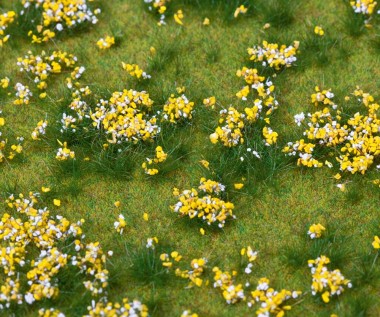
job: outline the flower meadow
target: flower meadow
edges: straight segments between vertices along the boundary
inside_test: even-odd
[[[375,1],[341,1],[337,2],[281,0],[201,1],[179,0],[0,0],[0,208],[0,316],[145,316],[261,316],[379,316],[380,310],[378,295],[380,284],[380,223],[378,215],[380,201],[380,101],[378,76],[380,44],[379,4]]]

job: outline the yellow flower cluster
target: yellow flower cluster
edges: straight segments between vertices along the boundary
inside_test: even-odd
[[[250,56],[250,60],[257,62],[261,62],[264,67],[269,67],[279,70],[283,67],[291,67],[293,63],[297,61],[296,54],[298,53],[299,43],[298,41],[294,41],[293,45],[288,46],[284,45],[280,45],[275,43],[268,43],[267,41],[263,41],[263,46],[256,46],[248,49],[248,53]]]
[[[241,300],[245,300],[245,296],[244,291],[242,284],[235,285],[233,278],[237,275],[237,271],[232,271],[232,275],[229,271],[224,272],[217,267],[213,267],[214,277],[214,282],[213,286],[220,289],[224,298],[228,304],[234,304]]]
[[[16,199],[13,194],[6,200],[7,204],[17,216],[15,217],[8,213],[4,213],[0,222],[0,238],[7,247],[3,247],[0,253],[0,266],[3,271],[3,277],[4,283],[1,288],[0,301],[0,309],[9,308],[13,302],[20,304],[25,302],[29,304],[47,298],[53,298],[59,295],[58,281],[56,277],[59,272],[70,264],[79,268],[81,273],[91,276],[91,280],[86,280],[83,285],[94,294],[102,293],[103,287],[107,286],[108,271],[104,269],[105,257],[98,243],[84,244],[81,227],[83,220],[73,223],[59,215],[52,217],[48,209],[35,207],[38,203],[38,193],[29,193],[29,197],[21,194]],[[62,243],[69,240],[74,242],[68,248],[60,249]],[[21,283],[29,286],[22,294],[20,289]],[[30,260],[31,254],[36,254],[36,258]],[[28,282],[22,281],[23,276]],[[30,250],[39,251],[37,253]]]
[[[0,163],[4,162],[7,157],[10,161],[11,160],[18,154],[22,153],[23,149],[22,142],[25,140],[21,137],[16,137],[17,143],[11,144],[10,148],[8,149],[7,150],[8,138],[3,138],[3,133],[1,130],[2,127],[5,126],[5,120],[1,115],[2,115],[2,111],[0,110]],[[8,151],[8,157],[6,153],[7,153]]]
[[[12,103],[15,105],[28,105],[30,101],[30,99],[33,95],[33,94],[29,88],[29,87],[20,83],[16,83],[15,88],[16,92],[15,96],[18,98]]]
[[[55,51],[48,55],[45,51],[42,51],[40,55],[34,55],[29,50],[26,56],[17,58],[17,64],[20,72],[25,72],[29,77],[33,76],[32,80],[33,80],[39,90],[46,90],[48,86],[47,81],[50,75],[59,74],[65,71],[72,70],[71,77],[73,79],[78,79],[84,72],[84,67],[76,67],[77,58],[73,55],[63,51]]]
[[[225,189],[224,185],[211,180],[207,180],[203,177],[200,182],[199,191],[193,188],[190,190],[185,190],[180,193],[178,189],[174,187],[173,194],[179,200],[175,205],[169,206],[172,210],[182,216],[187,216],[191,219],[198,218],[206,221],[209,226],[214,223],[218,223],[218,227],[223,228],[227,218],[231,218],[235,219],[233,212],[234,207],[233,203],[227,201],[227,202],[218,197]]]
[[[151,238],[147,238],[146,248],[151,249],[153,249],[154,250],[156,245],[157,245],[159,241],[157,237],[153,237]]]
[[[251,292],[252,299],[248,303],[249,308],[255,303],[260,304],[260,308],[256,311],[257,316],[272,316],[281,317],[285,315],[285,312],[291,309],[291,305],[286,305],[286,301],[298,298],[301,293],[300,291],[292,291],[284,289],[277,291],[269,286],[270,282],[267,278],[261,278],[258,282],[257,289]]]
[[[136,64],[127,64],[123,62],[122,61],[122,66],[124,70],[125,70],[133,77],[135,77],[139,79],[142,77],[144,79],[149,79],[152,77],[144,71]]]
[[[319,223],[318,224],[314,224],[310,226],[308,231],[307,234],[309,235],[311,239],[319,238],[321,237],[323,232],[326,230],[324,226]]]
[[[153,164],[158,164],[163,162],[166,161],[167,157],[167,153],[164,152],[161,146],[157,146],[155,150],[156,154],[155,158],[151,159],[149,158],[145,159],[148,161],[142,163],[142,168],[144,169],[145,173],[152,176],[158,174],[158,172],[159,172],[157,168],[148,168],[148,166],[150,166]]]
[[[244,143],[243,133],[243,129],[245,125],[244,118],[245,120],[245,114],[241,113],[233,107],[229,107],[228,110],[224,109],[220,111],[220,116],[219,123],[221,124],[225,123],[225,125],[221,127],[219,125],[216,129],[215,132],[210,135],[210,140],[214,145],[220,141],[224,146],[229,147],[233,147],[238,145]]]
[[[71,132],[76,132],[78,127],[77,124],[81,122],[86,118],[90,118],[90,107],[84,99],[87,96],[91,95],[92,93],[88,86],[86,86],[72,91],[72,100],[68,107],[69,112],[73,112],[73,115],[68,115],[63,112],[61,121],[62,125],[60,130],[61,134],[71,129]],[[71,83],[71,78],[66,78],[70,89],[74,88]],[[87,127],[83,128],[87,130]]]
[[[48,124],[48,121],[46,120],[40,120],[37,124],[37,126],[33,131],[31,134],[32,139],[35,140],[40,140],[39,136],[47,134],[46,133],[46,128]]]
[[[47,309],[43,308],[38,311],[38,316],[41,317],[65,317],[65,315],[57,309],[53,308]]]
[[[206,258],[196,258],[191,261],[190,265],[191,269],[181,270],[178,266],[175,270],[175,275],[184,279],[188,279],[189,281],[188,288],[195,287],[193,286],[201,287],[204,281],[201,277],[204,273],[206,268],[207,260]],[[176,251],[172,251],[170,254],[164,253],[159,256],[163,266],[169,271],[172,267],[173,269],[173,264],[178,264],[182,260],[182,256]]]
[[[9,34],[5,34],[6,30],[9,26],[12,22],[13,24],[16,14],[14,11],[10,11],[0,15],[0,47],[2,47],[8,40],[10,36]]]
[[[341,172],[347,171],[353,174],[358,173],[364,174],[368,169],[380,155],[380,120],[377,116],[377,112],[380,107],[371,95],[364,92],[360,89],[355,90],[354,95],[367,111],[364,115],[359,112],[344,122],[342,112],[338,107],[331,99],[335,96],[330,90],[321,90],[316,86],[316,93],[312,95],[312,102],[316,105],[323,105],[324,109],[308,115],[307,129],[303,132],[310,142],[308,143],[303,139],[296,142],[289,142],[283,150],[287,155],[296,156],[298,153],[299,157],[297,164],[309,167],[322,167],[324,164],[313,157],[313,152],[316,147],[329,147],[333,148],[337,151],[336,160],[339,163]],[[296,122],[300,123],[305,119],[304,113],[297,115]],[[333,167],[332,163],[325,161],[326,166]]]
[[[345,279],[345,278],[337,268],[333,271],[329,271],[326,265],[330,263],[330,259],[323,255],[316,259],[308,261],[308,265],[311,269],[312,277],[312,295],[316,295],[318,293],[322,293],[321,297],[324,302],[327,303],[330,301],[330,297],[335,295],[339,296],[344,290],[344,285],[351,289],[352,285],[349,280]]]
[[[67,146],[67,142],[61,143],[63,142],[58,141],[61,146],[58,150],[56,155],[56,159],[60,161],[65,161],[69,159],[69,158],[74,159],[75,159],[75,152],[70,150]]]
[[[351,5],[355,12],[355,13],[367,15],[372,15],[377,4],[377,2],[373,0],[356,0],[354,1],[350,1],[350,5]]]
[[[240,251],[242,257],[246,257],[248,259],[248,263],[247,266],[244,271],[247,274],[251,274],[252,272],[252,270],[251,270],[253,266],[252,262],[254,262],[257,258],[258,251],[252,251],[254,250],[250,247],[252,246],[249,246],[246,248],[241,249],[241,253]]]
[[[278,133],[274,131],[269,127],[264,127],[262,132],[265,139],[265,145],[269,146],[272,145],[277,142],[278,134]]]
[[[119,144],[126,142],[138,143],[140,140],[144,141],[151,140],[160,132],[160,128],[157,124],[157,120],[155,116],[149,116],[148,111],[152,109],[153,102],[145,91],[139,92],[132,90],[124,90],[121,92],[114,92],[109,101],[101,99],[97,105],[96,110],[90,115],[93,122],[93,126],[100,130],[104,130],[106,135],[112,136],[108,139],[108,143]]]
[[[115,38],[112,36],[108,36],[108,34],[105,38],[101,38],[97,41],[96,45],[97,45],[99,49],[108,49],[115,44]]]
[[[193,110],[194,106],[194,102],[190,102],[187,97],[183,94],[177,98],[173,93],[166,103],[163,108],[163,120],[168,121],[172,123],[176,123],[184,119],[188,119],[188,120],[192,119]]]
[[[30,21],[39,23],[34,31],[30,31],[28,35],[32,37],[33,43],[39,43],[48,41],[56,35],[55,31],[61,32],[67,29],[71,29],[79,25],[81,25],[87,22],[93,24],[97,24],[98,20],[96,15],[100,13],[100,9],[95,9],[93,12],[87,3],[92,1],[90,0],[22,0],[22,4],[25,9],[21,11],[20,15],[28,16],[28,12],[35,10],[36,11],[41,12],[41,21]]]
[[[180,262],[182,258],[182,256],[176,251],[172,251],[170,254],[164,253],[160,255],[160,259],[162,263],[162,265],[166,268],[171,268],[173,265],[173,261],[178,262]]]
[[[203,104],[207,107],[211,107],[209,108],[214,109],[216,103],[216,99],[215,96],[210,96],[212,97],[206,98],[203,100]]]
[[[121,234],[123,233],[125,226],[126,228],[126,223],[125,218],[121,213],[118,217],[118,219],[115,223],[114,221],[114,226],[117,232]]]
[[[83,317],[117,317],[115,316],[122,317],[148,317],[148,310],[147,306],[141,303],[140,301],[136,300],[129,302],[128,298],[124,298],[121,304],[117,302],[113,303],[109,302],[100,301],[96,303],[93,300],[92,306],[88,306],[88,315],[84,315]]]
[[[167,9],[167,3],[171,1],[169,0],[144,0],[144,2],[148,4],[148,8],[150,11],[154,11],[153,10],[160,15],[160,20],[158,23],[159,26],[164,25],[166,24],[165,20],[166,18],[165,13]]]
[[[273,96],[275,87],[269,79],[265,81],[265,77],[259,75],[257,70],[245,67],[237,71],[237,76],[243,78],[247,85],[242,88],[236,95],[240,100],[247,101],[251,92],[253,96],[253,106],[245,108],[243,113],[232,107],[220,111],[220,115],[219,124],[226,124],[223,126],[218,126],[213,134],[210,135],[211,142],[215,144],[220,141],[225,147],[233,147],[238,145],[244,143],[244,128],[249,125],[255,123],[258,119],[262,119],[269,124],[269,117],[274,110],[278,108],[278,102]],[[277,140],[278,134],[269,127],[264,127],[262,132],[267,146],[274,144]],[[266,117],[263,119],[263,111]]]
[[[315,26],[314,31],[315,34],[319,36],[324,36],[325,33],[322,27],[320,26]]]
[[[190,282],[188,286],[188,288],[190,288],[194,286],[201,287],[203,283],[203,279],[200,278],[204,272],[207,263],[207,259],[203,258],[198,258],[200,259],[193,259],[190,264],[191,268],[190,270],[182,270],[178,268],[175,271],[175,275],[184,279],[186,279],[190,280]]]

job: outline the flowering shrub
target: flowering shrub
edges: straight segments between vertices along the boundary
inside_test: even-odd
[[[321,90],[316,86],[316,93],[312,95],[312,102],[316,105],[322,105],[324,108],[311,114],[303,115],[297,117],[308,118],[307,127],[303,134],[308,140],[302,139],[294,143],[290,142],[282,151],[291,156],[299,156],[297,164],[309,167],[322,167],[323,163],[313,156],[313,152],[315,148],[334,148],[337,154],[335,158],[342,172],[348,171],[352,174],[358,173],[365,174],[366,172],[380,154],[380,121],[377,117],[379,106],[371,95],[358,88],[353,94],[366,111],[364,114],[358,112],[347,120],[344,120],[343,112],[338,107],[332,100],[334,94],[329,90]],[[329,167],[333,166],[332,162],[326,161],[325,164]]]
[[[155,175],[159,173],[158,169],[154,168],[148,168],[148,166],[150,166],[153,164],[158,164],[163,162],[166,161],[167,155],[163,150],[161,146],[157,146],[155,150],[156,151],[156,155],[154,159],[146,158],[147,162],[143,162],[142,164],[142,168],[143,168],[146,174],[151,175]]]
[[[0,47],[2,47],[8,40],[10,36],[9,34],[6,34],[6,31],[10,24],[13,23],[15,18],[16,14],[14,11],[10,11],[0,15]]]
[[[157,124],[157,120],[155,116],[149,116],[148,111],[152,109],[153,102],[145,91],[138,92],[131,89],[113,93],[109,101],[101,99],[91,116],[93,122],[93,126],[100,130],[104,131],[106,135],[110,135],[109,143],[119,144],[123,142],[129,142],[136,143],[140,141],[152,140],[160,132],[160,128]]]
[[[279,70],[283,67],[291,67],[293,63],[297,61],[296,54],[298,53],[299,43],[298,41],[294,41],[293,45],[288,46],[284,45],[279,45],[275,43],[268,43],[267,41],[263,41],[262,46],[256,46],[248,49],[248,53],[250,56],[250,60],[262,63],[263,66],[268,66],[275,69],[275,70]]]
[[[175,97],[173,93],[166,103],[163,108],[163,120],[168,121],[175,124],[180,121],[187,119],[188,120],[192,119],[193,110],[194,106],[194,102],[190,102],[184,94],[179,97]]]
[[[323,255],[314,260],[309,260],[308,264],[311,269],[312,277],[312,295],[316,295],[318,293],[322,293],[321,297],[324,302],[327,303],[330,301],[330,297],[335,295],[339,296],[344,290],[344,285],[351,289],[352,285],[349,280],[345,279],[345,278],[337,268],[333,271],[329,271],[326,265],[330,263],[330,259]]]
[[[27,16],[28,11],[36,10],[41,13],[41,21],[31,21],[38,23],[35,30],[31,30],[28,35],[32,37],[33,43],[37,43],[46,42],[55,37],[56,35],[55,31],[61,32],[67,29],[71,29],[85,23],[97,24],[98,20],[96,15],[100,13],[100,9],[95,9],[93,12],[87,3],[92,1],[82,0],[21,0],[24,10],[19,14]]]
[[[209,226],[213,223],[218,223],[218,227],[222,228],[228,218],[235,218],[233,211],[234,207],[233,203],[224,201],[218,197],[225,190],[225,186],[212,180],[206,180],[205,178],[201,178],[198,190],[193,188],[190,190],[185,190],[180,193],[178,189],[174,187],[173,194],[178,200],[176,204],[170,207],[175,212],[182,216],[187,216],[191,219],[196,217],[206,221]]]

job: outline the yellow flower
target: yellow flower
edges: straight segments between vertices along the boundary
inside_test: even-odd
[[[174,19],[177,24],[182,25],[183,25],[182,18],[183,20],[184,16],[182,10],[178,10],[177,13],[174,14]]]
[[[115,201],[114,204],[115,207],[119,208],[121,204],[120,201]]]
[[[322,298],[325,303],[328,303],[330,300],[329,295],[331,294],[327,291],[326,291],[322,294]]]
[[[48,187],[45,187],[43,185],[41,189],[43,193],[51,192],[49,191],[52,190]]]
[[[237,18],[239,14],[245,14],[247,12],[248,8],[247,8],[243,5],[242,5],[236,9],[234,13],[234,17]]]
[[[235,185],[234,183],[234,188],[238,190],[241,190],[239,189],[243,188],[244,184],[240,183],[236,183]]]
[[[201,235],[205,235],[205,230],[202,228],[200,228],[200,231]]]
[[[148,221],[149,220],[149,216],[148,213],[145,212],[143,215],[143,217],[144,221]]]
[[[117,221],[114,222],[114,227],[118,233],[122,234],[125,227],[126,227],[126,223],[125,218],[122,214],[120,214]]]
[[[314,33],[320,36],[323,36],[324,34],[324,29],[323,31],[322,27],[318,26],[315,26],[314,31]]]
[[[113,45],[115,44],[115,38],[112,36],[107,36],[104,38],[102,38],[97,41],[96,44],[97,45],[99,49],[108,49]]]
[[[378,236],[376,236],[375,235],[374,240],[372,243],[373,248],[376,249],[380,249],[380,240]]]
[[[54,205],[57,206],[61,206],[61,201],[58,199],[54,199],[53,202]]]
[[[269,29],[271,25],[269,23],[265,23],[263,27],[265,29]]]
[[[203,22],[203,25],[206,26],[210,25],[210,21],[209,18],[206,17]]]
[[[198,162],[202,163],[200,164],[207,169],[209,169],[209,162],[205,160],[202,160]]]

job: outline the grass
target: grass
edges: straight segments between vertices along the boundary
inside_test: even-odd
[[[146,178],[140,164],[154,153],[155,144],[132,146],[103,150],[104,139],[93,133],[88,139],[71,135],[64,137],[78,154],[76,163],[57,164],[55,154],[58,147],[57,138],[64,142],[55,122],[68,104],[69,97],[64,92],[64,76],[59,76],[49,83],[49,98],[42,102],[36,100],[29,106],[12,106],[12,98],[0,90],[0,101],[11,135],[28,137],[38,121],[47,116],[52,128],[44,141],[37,143],[26,142],[24,158],[1,166],[0,195],[40,190],[41,186],[51,186],[52,192],[43,197],[45,204],[73,221],[85,218],[84,230],[89,241],[100,241],[104,249],[115,251],[108,267],[111,273],[109,299],[120,301],[122,297],[138,298],[149,305],[152,316],[178,316],[186,309],[191,309],[201,316],[220,317],[253,315],[244,304],[227,306],[217,291],[209,287],[185,289],[187,282],[164,273],[157,260],[158,253],[176,250],[186,257],[186,265],[194,258],[206,256],[210,264],[229,270],[239,267],[239,250],[248,245],[260,251],[254,277],[267,276],[276,287],[309,291],[312,278],[306,261],[323,253],[331,258],[331,269],[339,268],[346,277],[353,280],[353,287],[336,300],[327,305],[307,294],[287,315],[292,316],[329,316],[333,313],[343,316],[377,316],[380,312],[378,293],[380,274],[371,245],[374,234],[379,234],[378,208],[380,193],[368,180],[367,176],[351,177],[345,194],[337,189],[331,171],[302,169],[281,154],[282,145],[300,135],[293,122],[293,114],[313,109],[309,99],[316,85],[332,89],[341,101],[359,84],[366,91],[377,94],[380,61],[376,52],[378,42],[377,29],[367,29],[346,11],[348,5],[342,1],[330,2],[315,0],[300,4],[294,1],[246,1],[246,5],[251,5],[247,15],[231,19],[234,9],[245,1],[188,0],[173,1],[172,13],[181,8],[185,15],[183,28],[179,27],[168,13],[167,27],[156,27],[157,17],[148,13],[142,1],[103,1],[99,24],[60,38],[52,44],[32,45],[19,28],[0,52],[0,77],[10,76],[12,83],[29,81],[17,72],[16,58],[23,55],[30,49],[37,53],[43,49],[49,51],[58,48],[78,56],[78,64],[87,67],[82,81],[89,85],[97,97],[108,98],[112,92],[125,88],[145,89],[149,92],[158,110],[178,86],[186,86],[186,95],[197,103],[193,122],[175,127],[164,127],[162,135],[157,141],[170,155],[157,178]],[[202,99],[215,95],[219,105],[243,107],[234,96],[244,83],[234,75],[237,69],[249,64],[246,49],[267,40],[288,44],[300,39],[301,45],[298,66],[283,72],[273,79],[280,104],[272,118],[273,125],[279,133],[278,147],[266,147],[259,143],[256,130],[250,131],[252,147],[264,152],[263,159],[248,158],[241,162],[239,158],[245,153],[212,145],[207,138],[217,124],[218,112],[202,109]],[[230,222],[220,231],[179,218],[168,207],[175,202],[172,192],[173,187],[184,189],[197,185],[201,176],[214,177],[228,186],[228,197],[235,205],[236,220]],[[53,302],[42,303],[60,309],[68,315],[76,316],[85,312],[90,300],[73,276],[73,272],[65,272],[60,281],[63,295]],[[138,64],[153,77],[148,82],[135,82],[121,68],[121,61]],[[311,241],[306,234],[309,225],[320,222],[328,229],[328,234],[319,241]],[[115,34],[119,44],[106,52],[98,52],[95,42],[106,34]],[[119,237],[112,225],[120,212],[126,217],[127,226],[125,234]],[[162,249],[152,252],[145,248],[145,239],[157,235]],[[326,38],[316,38],[313,32],[314,21],[323,24]],[[16,316],[36,315],[37,307],[12,311]],[[233,190],[233,184],[240,182],[242,177],[248,178],[242,191]],[[199,163],[203,158],[210,162],[211,171],[201,168]],[[62,200],[61,208],[54,208],[52,202],[55,197]],[[3,1],[3,8],[12,8],[17,1]],[[201,25],[206,16],[212,21],[208,28]],[[121,201],[121,210],[115,210],[112,203],[117,200]],[[141,216],[147,211],[151,219],[146,223]],[[200,225],[206,230],[205,237],[199,234]],[[271,28],[263,30],[264,23],[271,23]],[[152,46],[156,48],[156,55],[149,53]],[[349,113],[356,111],[352,103]],[[87,155],[91,161],[82,161]]]

